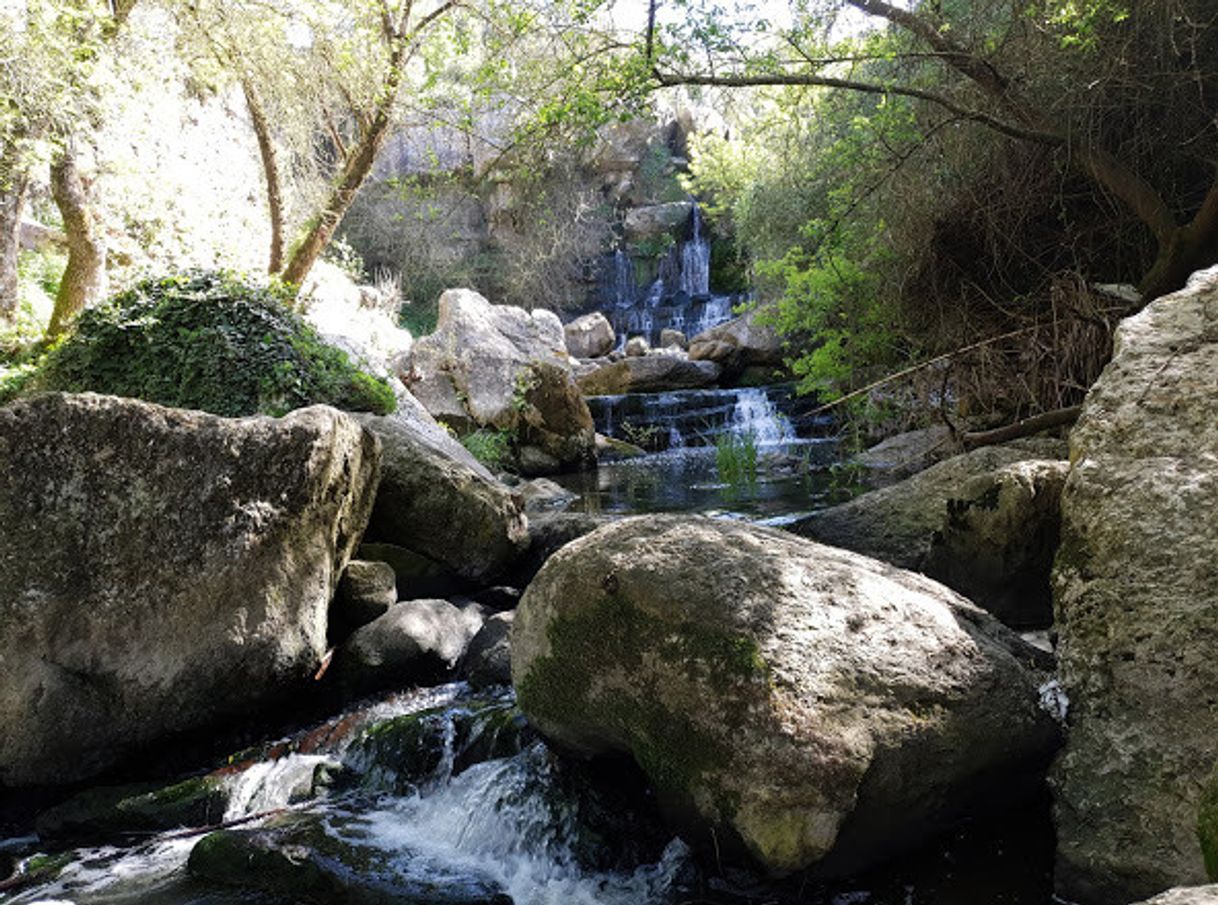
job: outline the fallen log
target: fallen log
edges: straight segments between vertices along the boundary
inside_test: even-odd
[[[1003,427],[977,432],[967,432],[961,435],[961,442],[966,451],[989,445],[998,444],[1025,437],[1047,430],[1070,424],[1076,421],[1081,411],[1082,405],[1075,405],[1036,415]]]

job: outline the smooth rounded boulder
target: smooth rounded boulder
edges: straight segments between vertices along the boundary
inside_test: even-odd
[[[170,733],[209,725],[270,703],[302,685],[317,670],[326,649],[326,613],[340,574],[367,522],[379,472],[379,443],[353,419],[327,406],[302,409],[283,417],[230,419],[107,396],[48,394],[0,407],[0,726],[0,785],[58,784],[95,775]]]
[[[569,544],[550,559],[527,590],[514,618],[511,671],[521,707],[534,725],[560,747],[582,755],[630,754],[649,777],[672,823],[689,839],[724,853],[737,852],[776,874],[815,866],[823,874],[850,872],[920,840],[962,815],[992,806],[992,799],[1037,781],[1058,743],[1058,725],[1039,705],[1041,655],[987,614],[934,581],[849,552],[815,544],[779,531],[729,521],[647,515],[614,523]]]

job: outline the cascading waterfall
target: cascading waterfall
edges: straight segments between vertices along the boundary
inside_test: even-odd
[[[710,242],[701,235],[701,218],[699,206],[695,203],[692,216],[692,237],[681,246],[680,290],[692,297],[709,294]]]
[[[738,436],[751,436],[759,446],[771,446],[794,442],[796,438],[791,422],[788,418],[780,413],[763,388],[743,388],[736,391],[737,399],[730,426],[732,433]]]

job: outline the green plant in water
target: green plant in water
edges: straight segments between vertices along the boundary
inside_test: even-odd
[[[720,481],[727,485],[727,494],[731,497],[739,496],[743,491],[755,488],[758,480],[758,452],[755,434],[750,431],[742,434],[728,432],[720,435],[716,440],[716,467]]]
[[[509,432],[502,430],[479,429],[461,438],[460,442],[479,462],[492,471],[503,471],[511,461],[511,436]]]

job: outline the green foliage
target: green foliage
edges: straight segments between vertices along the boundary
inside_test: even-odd
[[[474,431],[461,438],[460,442],[480,463],[493,472],[502,471],[508,468],[512,460],[512,438],[510,432],[503,430],[492,430],[483,428]]]
[[[349,410],[388,413],[396,406],[390,386],[353,366],[344,352],[326,344],[286,306],[289,296],[282,289],[255,287],[227,273],[196,271],[144,282],[80,316],[73,332],[47,354],[22,390],[92,391],[137,398],[170,406],[199,409],[223,416],[242,416],[260,412],[274,415],[319,402]]]
[[[736,496],[747,490],[755,488],[758,478],[758,450],[755,436],[751,431],[740,434],[728,432],[717,437],[715,446],[716,466],[720,480],[727,485],[727,496]]]
[[[671,152],[662,144],[653,144],[648,147],[639,164],[638,170],[639,190],[643,198],[650,203],[659,203],[683,201],[687,198],[687,193],[675,171]]]

